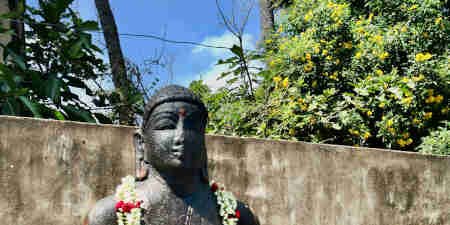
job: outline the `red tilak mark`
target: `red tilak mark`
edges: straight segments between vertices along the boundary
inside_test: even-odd
[[[185,117],[186,115],[186,110],[184,108],[180,108],[179,111],[179,116]]]

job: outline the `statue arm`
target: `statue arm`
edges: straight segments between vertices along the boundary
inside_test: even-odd
[[[115,202],[112,196],[110,196],[105,198],[98,201],[94,207],[90,210],[87,221],[87,225],[117,225],[115,210],[114,205],[115,207]]]
[[[238,202],[238,207],[236,208],[240,211],[241,215],[240,219],[238,221],[238,225],[260,225],[260,224],[257,218],[253,213],[249,207],[245,204],[241,202]]]

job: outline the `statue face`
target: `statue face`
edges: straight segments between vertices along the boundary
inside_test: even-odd
[[[146,150],[144,158],[152,164],[156,169],[164,171],[178,169],[197,169],[201,168],[206,157],[205,151],[204,134],[204,125],[202,119],[200,107],[186,102],[168,102],[160,105],[155,108],[150,116],[146,130],[144,130],[144,137],[146,140]]]

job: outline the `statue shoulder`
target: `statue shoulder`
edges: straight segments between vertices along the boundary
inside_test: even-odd
[[[249,206],[245,204],[242,202],[238,201],[238,204],[237,209],[240,211],[241,215],[241,216],[238,222],[238,225],[260,225],[260,224],[257,218],[249,207]]]
[[[116,203],[113,196],[112,195],[98,201],[95,205],[90,211],[88,217],[88,225],[115,225],[116,223],[115,204]]]

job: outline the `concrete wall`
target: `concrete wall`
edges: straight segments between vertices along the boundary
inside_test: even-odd
[[[273,141],[216,136],[207,136],[207,143],[211,177],[224,184],[241,199],[249,203],[264,225],[335,225],[437,225],[450,224],[450,157],[423,156],[418,154],[339,146],[310,144],[299,142]],[[101,126],[70,122],[62,122],[0,116],[0,218],[4,224],[31,225],[66,225],[81,224],[83,217],[96,200],[113,192],[121,177],[134,172],[133,127]]]
[[[420,154],[341,146],[310,144],[311,143],[236,138],[216,136],[209,136],[207,145],[211,163],[212,175],[217,181],[222,181],[242,199],[246,200],[257,213],[262,223],[266,225],[387,225],[437,225],[450,224],[450,157],[425,156]]]
[[[0,117],[0,224],[17,225],[69,225],[82,224],[82,220],[93,203],[97,200],[114,192],[116,185],[120,182],[120,178],[128,174],[133,174],[134,168],[134,155],[132,135],[135,129],[130,127],[100,126],[81,123],[40,120],[26,118]]]

